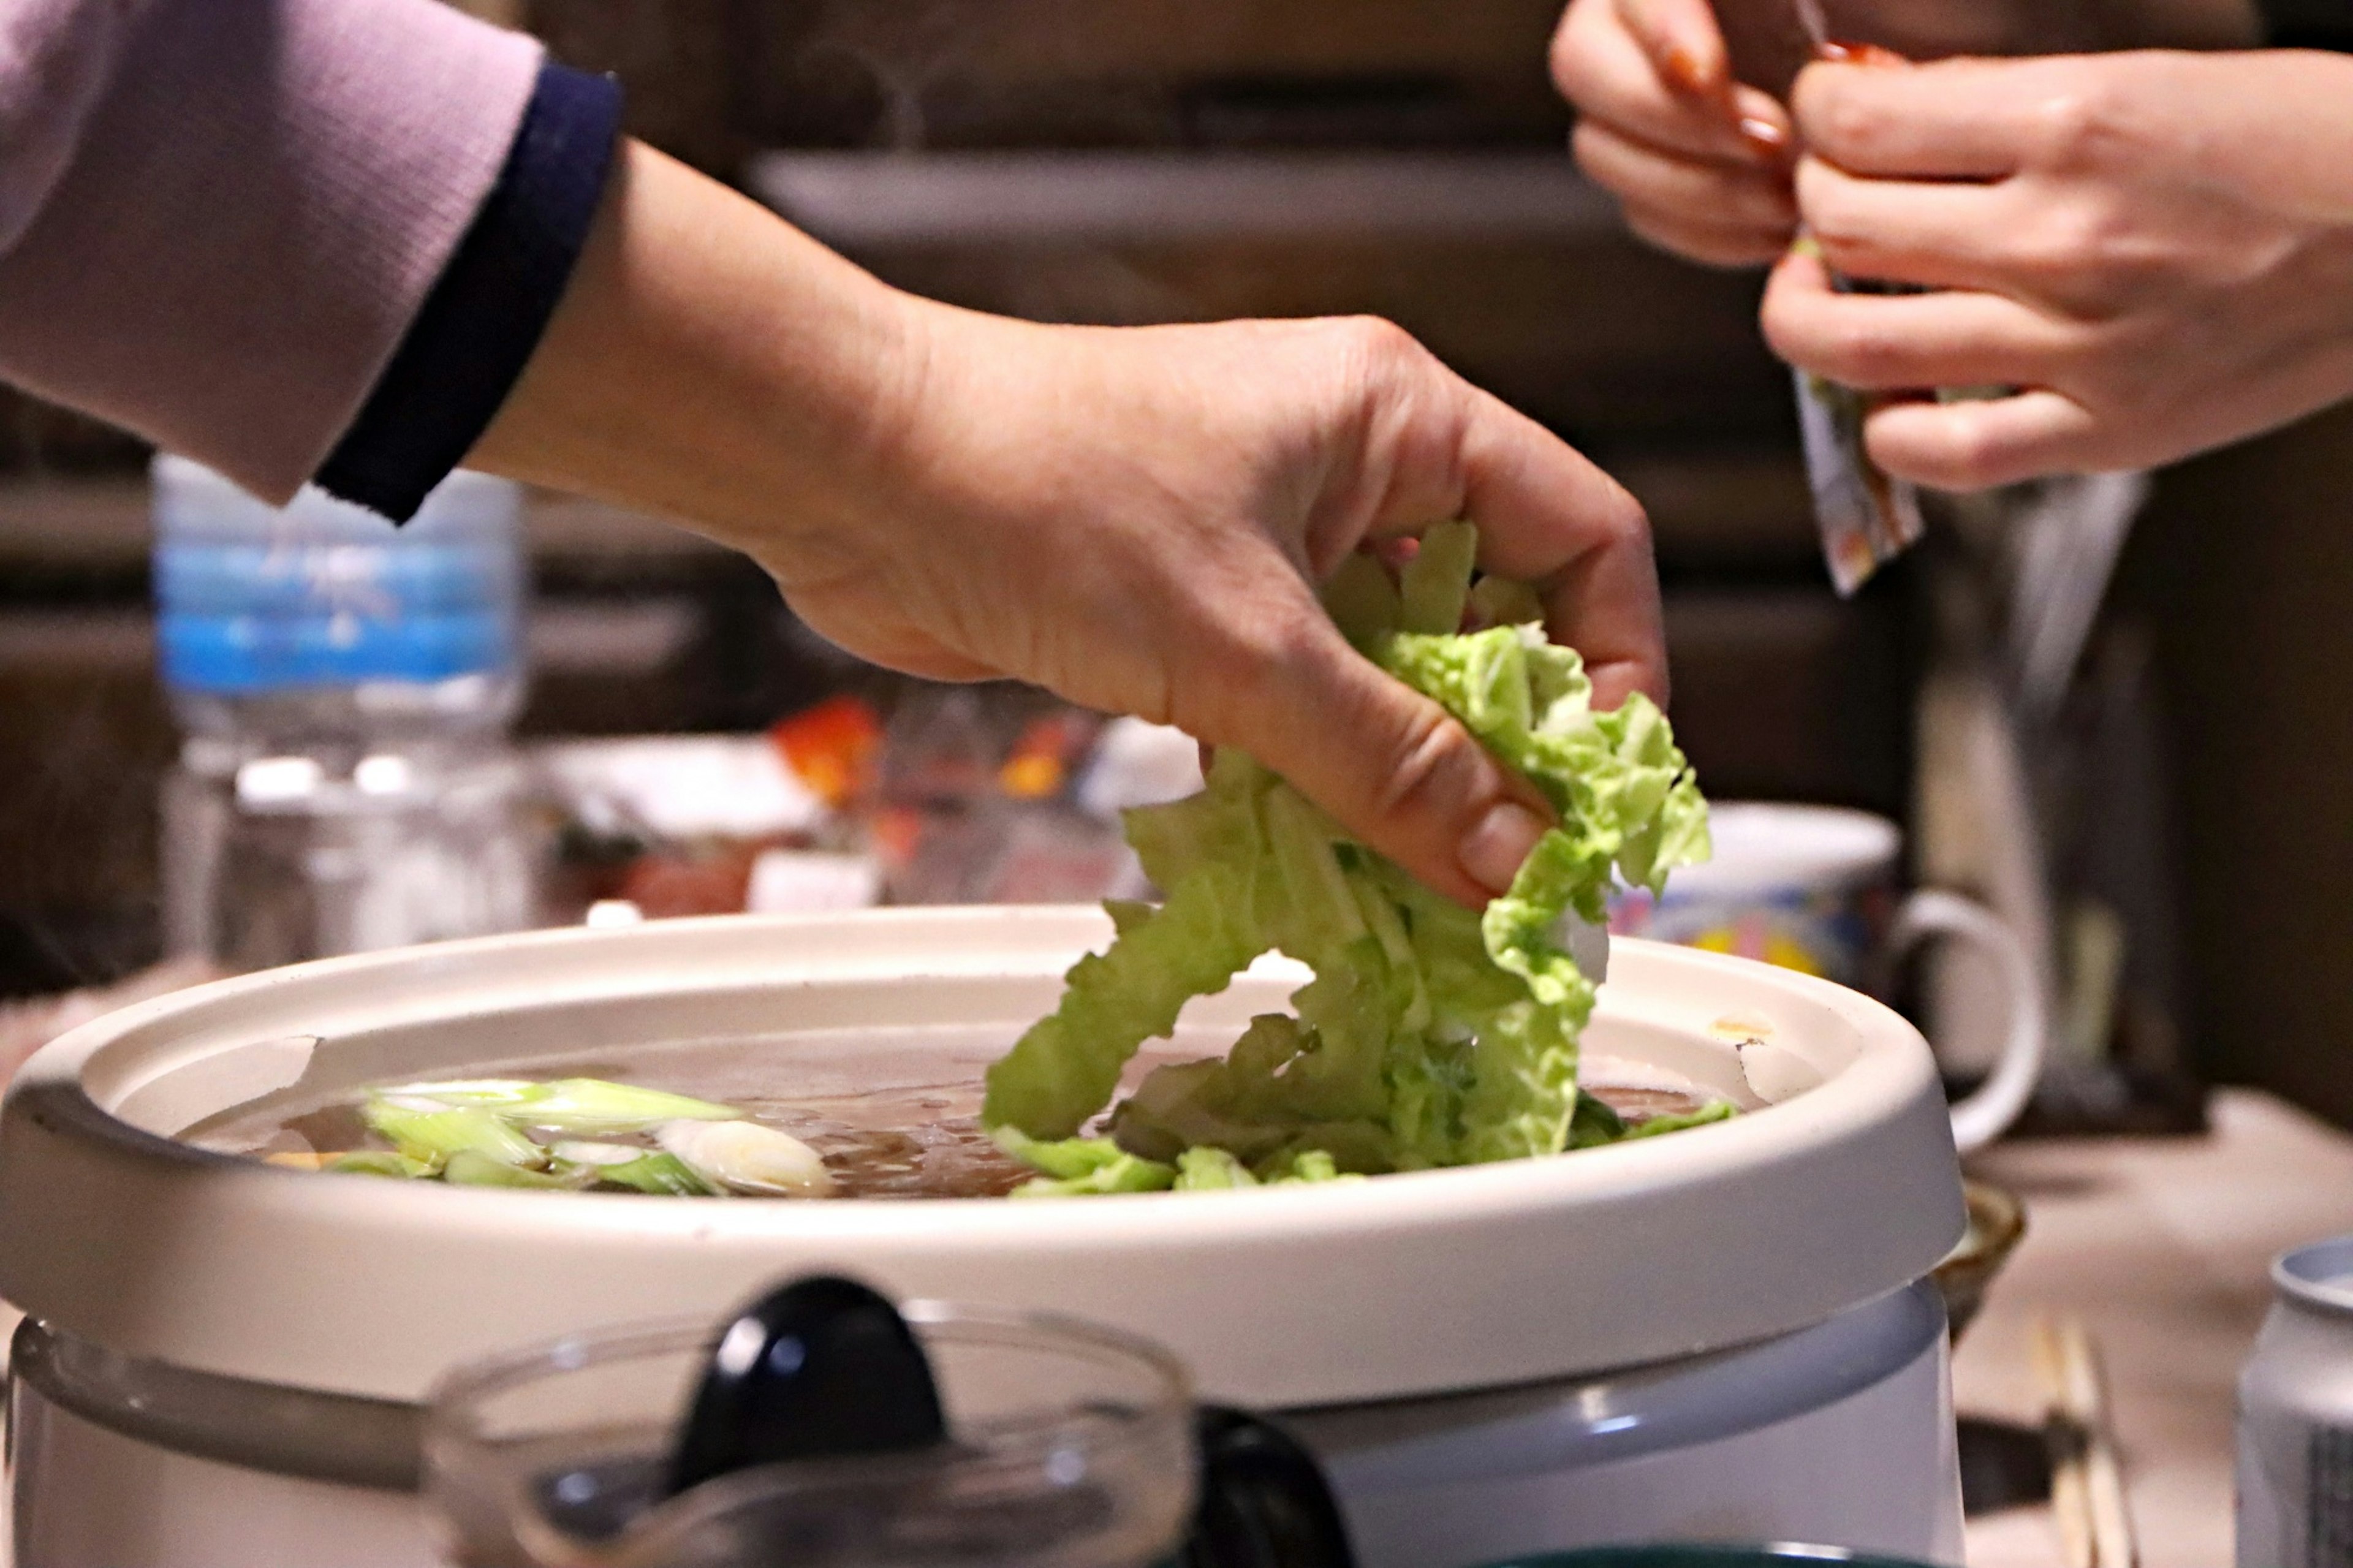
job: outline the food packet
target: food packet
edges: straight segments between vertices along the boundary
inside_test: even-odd
[[[1882,566],[1918,541],[1925,529],[1916,486],[1886,474],[1869,456],[1863,439],[1864,420],[1883,396],[1842,386],[1802,371],[1793,371],[1805,457],[1826,563],[1838,595],[1849,597]],[[1818,0],[1797,0],[1797,10],[1814,57],[1877,64],[1902,64],[1901,57],[1869,46],[1852,47],[1832,43]],[[1843,292],[1918,292],[1915,287],[1852,279],[1833,274],[1833,286]],[[1813,240],[1800,236],[1799,248],[1813,249]]]
[[[1793,370],[1805,459],[1826,563],[1838,595],[1849,597],[1881,567],[1922,537],[1924,524],[1916,486],[1886,474],[1868,455],[1863,439],[1864,421],[1882,395],[1840,385],[1800,370]],[[1841,278],[1833,280],[1842,291],[1894,291],[1898,286],[1861,283]],[[1811,240],[1800,238],[1799,247],[1811,247]]]

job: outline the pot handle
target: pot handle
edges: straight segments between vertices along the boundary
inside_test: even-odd
[[[1967,1154],[1993,1142],[2016,1120],[2031,1100],[2042,1072],[2049,1032],[2048,1009],[2038,968],[2012,928],[1983,905],[1951,892],[1933,889],[1915,891],[1905,900],[1888,931],[1882,962],[1891,968],[1923,941],[1943,935],[1976,944],[1994,962],[2010,995],[2010,1026],[1994,1070],[1981,1086],[1951,1107],[1952,1131],[1957,1151]]]
[[[1205,1405],[1197,1412],[1196,1427],[1199,1458],[1199,1499],[1191,1531],[1173,1559],[1173,1568],[1354,1568],[1354,1557],[1344,1521],[1324,1474],[1312,1454],[1287,1433],[1260,1417],[1229,1407]]]

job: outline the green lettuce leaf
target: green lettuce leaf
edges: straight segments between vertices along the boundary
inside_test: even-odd
[[[1655,1137],[1726,1120],[1736,1114],[1736,1109],[1730,1100],[1713,1100],[1694,1112],[1657,1116],[1633,1126],[1624,1136],[1630,1139]]]
[[[1175,1190],[1214,1190],[1261,1185],[1256,1175],[1231,1152],[1220,1147],[1206,1146],[1184,1151],[1176,1160],[1178,1173],[1175,1184]]]
[[[1705,805],[1662,714],[1641,695],[1610,712],[1598,711],[1577,653],[1546,641],[1534,593],[1496,578],[1472,584],[1476,531],[1453,523],[1430,531],[1398,583],[1369,557],[1352,557],[1333,578],[1326,604],[1351,643],[1388,672],[1438,701],[1546,796],[1558,816],[1504,894],[1475,912],[1429,891],[1248,756],[1221,750],[1198,795],[1127,814],[1128,837],[1166,902],[1114,909],[1116,940],[1071,970],[1060,1003],[989,1070],[982,1119],[1057,1192],[1211,1184],[1247,1166],[1256,1181],[1303,1180],[1525,1157],[1625,1136],[1623,1124],[1577,1117],[1577,1043],[1596,995],[1562,941],[1565,916],[1601,923],[1613,877],[1657,891],[1671,870],[1707,856]],[[1224,1058],[1158,1067],[1109,1117],[1104,1139],[1073,1137],[1113,1101],[1126,1066],[1144,1041],[1170,1035],[1187,1000],[1222,989],[1258,955],[1272,949],[1305,963],[1315,978],[1292,995],[1292,1014],[1258,1016]]]

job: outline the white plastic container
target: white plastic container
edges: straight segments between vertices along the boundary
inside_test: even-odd
[[[35,1058],[0,1113],[0,1292],[33,1314],[16,1368],[18,1560],[55,1568],[248,1568],[259,1538],[346,1565],[429,1563],[412,1503],[414,1403],[442,1367],[472,1355],[604,1323],[725,1309],[785,1274],[844,1268],[898,1294],[1078,1313],[1159,1341],[1188,1361],[1206,1396],[1289,1412],[1332,1464],[1369,1568],[1449,1568],[1522,1552],[1643,1536],[1783,1537],[1957,1563],[1960,1521],[1940,1308],[1919,1282],[1964,1227],[1948,1122],[1926,1045],[1898,1016],[1859,994],[1767,965],[1641,942],[1619,943],[1588,1047],[1683,1072],[1756,1107],[1726,1124],[1549,1160],[1309,1187],[1059,1202],[726,1203],[472,1190],[291,1173],[195,1150],[172,1136],[205,1117],[273,1091],[459,1072],[474,1062],[757,1035],[786,1073],[795,1051],[839,1053],[877,1030],[931,1029],[969,1043],[976,1065],[1051,1004],[1062,968],[1109,932],[1092,910],[888,910],[825,920],[713,920],[494,939],[307,965],[179,994],[85,1026]],[[1187,1016],[1219,1043],[1298,983],[1298,971],[1268,963]]]

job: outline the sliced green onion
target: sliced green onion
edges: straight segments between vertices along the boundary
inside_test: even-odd
[[[596,1168],[598,1181],[656,1194],[698,1196],[723,1196],[723,1189],[703,1179],[674,1155],[641,1147],[604,1142],[565,1141],[553,1146],[555,1158]]]
[[[754,1121],[736,1120],[724,1121],[673,1121],[656,1130],[656,1142],[704,1180],[733,1192],[762,1195],[821,1197],[831,1193],[835,1182],[815,1149],[779,1131]]]
[[[538,1190],[581,1190],[596,1181],[599,1173],[596,1167],[558,1163],[543,1172],[503,1162],[476,1150],[467,1149],[451,1153],[442,1170],[442,1180],[450,1184],[520,1188]]]
[[[559,1141],[552,1146],[551,1152],[555,1159],[576,1163],[601,1166],[625,1164],[646,1156],[648,1151],[642,1146],[597,1142]]]
[[[365,1123],[412,1159],[441,1166],[461,1152],[471,1152],[506,1165],[536,1169],[547,1163],[547,1152],[490,1110],[477,1107],[443,1108],[414,1096],[371,1099],[362,1109]]]
[[[597,1181],[658,1195],[701,1196],[724,1196],[724,1189],[706,1180],[677,1157],[667,1152],[652,1152],[623,1163],[603,1165],[596,1168]]]
[[[519,1124],[570,1133],[589,1134],[646,1131],[672,1121],[723,1121],[740,1119],[744,1113],[736,1108],[660,1090],[577,1077],[537,1085],[536,1092],[513,1103],[498,1107],[500,1114]]]

